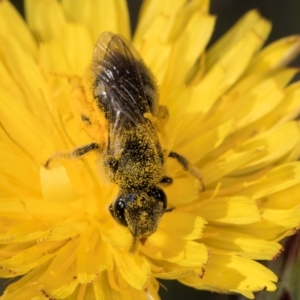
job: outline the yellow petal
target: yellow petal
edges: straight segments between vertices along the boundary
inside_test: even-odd
[[[9,243],[12,241],[17,242],[31,241],[35,241],[41,238],[45,235],[45,231],[49,229],[49,225],[47,225],[44,221],[38,220],[34,219],[36,220],[29,220],[22,222],[16,226],[9,230],[4,234],[1,234],[1,235],[0,239],[2,244]]]
[[[68,296],[68,300],[86,299],[95,299],[95,297],[93,285],[78,285],[77,289],[74,292],[69,298]],[[31,299],[34,300],[39,300],[37,299]]]
[[[121,294],[116,291],[115,289],[111,288],[111,287],[108,280],[107,275],[105,272],[103,272],[99,274],[98,278],[94,281],[93,286],[95,294],[97,300],[107,299],[108,300],[121,300],[123,299]]]
[[[44,237],[39,240],[40,241],[45,241],[43,240],[52,241],[60,241],[75,238],[81,231],[85,229],[84,224],[77,222],[71,223],[73,222],[66,222],[64,225],[64,223],[54,226],[47,232],[46,232]]]
[[[113,250],[113,255],[115,260],[118,265],[119,272],[120,272],[125,280],[133,287],[138,290],[145,290],[148,281],[150,276],[150,266],[144,257],[127,252],[120,252],[116,250]]]
[[[187,267],[164,261],[159,261],[158,263],[160,267],[155,271],[153,271],[155,275],[156,278],[167,279],[177,279],[181,277],[183,277],[190,274],[199,274],[199,276],[203,275],[204,273],[204,268],[198,268],[198,271],[197,268],[194,269],[190,267]]]
[[[199,180],[188,178],[176,178],[172,177],[174,178],[174,183],[176,182],[176,184],[172,184],[173,185],[165,189],[166,194],[168,199],[169,199],[169,207],[175,207],[175,208],[181,205],[187,204],[196,200],[201,189],[200,185]],[[171,176],[173,174],[167,173]]]
[[[244,15],[229,31],[210,48],[207,54],[206,61],[206,65],[208,69],[221,57],[234,45],[240,41],[246,35],[251,31],[257,34],[260,39],[264,40],[268,34],[271,28],[270,23],[263,20],[259,13],[255,10],[251,10]],[[260,28],[260,30],[257,29]]]
[[[55,73],[59,75],[60,74],[68,74],[69,70],[69,66],[68,61],[62,51],[60,43],[56,41],[51,41],[51,42],[40,44],[39,55],[40,61],[46,76],[47,76],[49,81],[55,77]],[[53,74],[50,74],[52,70]]]
[[[157,284],[151,284],[151,288],[146,291],[140,291],[132,288],[126,283],[124,279],[120,279],[120,283],[123,288],[119,290],[111,288],[109,280],[104,272],[99,275],[99,276],[93,284],[92,284],[96,298],[96,300],[100,300],[104,299],[111,300],[145,300],[150,299],[159,300],[157,294]]]
[[[292,163],[281,165],[273,169],[267,173],[265,177],[253,184],[245,184],[245,189],[243,190],[243,194],[252,198],[253,199],[258,199],[269,195],[286,189],[292,186],[300,184],[300,165],[296,162]]]
[[[178,238],[181,238],[185,240],[192,240],[199,239],[202,235],[202,231],[206,223],[205,220],[195,215],[179,212],[174,211],[171,213],[166,213],[160,222],[159,227],[168,234]]]
[[[294,76],[298,71],[297,69],[289,68],[275,70],[274,71],[265,73],[251,73],[247,76],[243,77],[228,93],[223,101],[233,102],[239,99],[239,97],[243,97],[244,94],[249,93],[256,95],[255,91],[260,87],[272,82],[276,85],[276,89],[280,89],[287,85]]]
[[[64,298],[75,290],[77,284],[75,279],[73,278],[70,279],[70,274],[72,277],[72,273],[69,274],[58,274],[55,262],[57,262],[59,266],[58,269],[61,270],[69,263],[68,258],[61,255],[62,261],[54,259],[54,264],[52,261],[50,270],[47,270],[49,263],[44,264],[39,268],[35,269],[24,276],[19,280],[13,284],[8,287],[7,292],[4,299],[18,299],[20,295],[25,297],[28,295],[30,296],[26,299],[40,299],[46,295],[50,298],[55,296],[59,299]],[[51,290],[50,286],[55,283],[56,280],[60,280],[62,284],[61,292],[57,291],[52,294],[53,290]],[[71,254],[66,247],[61,248],[67,250],[67,254]],[[74,246],[71,242],[71,247]],[[63,285],[67,282],[67,283],[64,287]],[[64,251],[60,251],[61,254]],[[47,284],[43,284],[44,281]],[[62,275],[62,278],[59,277]]]
[[[0,182],[0,186],[2,191],[7,191],[11,195],[22,195],[26,197],[38,197],[42,194],[39,188],[39,180],[37,170],[38,166],[33,162],[33,157],[26,151],[22,152],[21,149],[14,149],[16,145],[12,145],[10,140],[0,137],[5,140],[0,143],[0,168],[2,176],[5,175],[5,177]],[[28,178],[32,179],[29,182]]]
[[[249,138],[255,132],[264,131],[271,127],[284,121],[288,120],[297,114],[297,108],[299,106],[295,99],[297,96],[296,87],[283,88],[293,77],[298,71],[294,69],[285,69],[272,72],[272,74],[262,74],[249,76],[240,81],[222,100],[214,111],[214,114],[209,118],[207,122],[201,125],[203,132],[208,130],[221,120],[233,118],[236,120],[237,126],[233,126],[233,135],[218,149],[218,153],[222,153],[222,148],[226,149],[230,149],[230,143],[234,147],[237,139],[241,140]],[[284,109],[290,109],[290,116],[284,113]]]
[[[171,93],[170,93],[168,97],[162,100],[162,105],[167,105],[170,117],[170,118],[166,126],[166,132],[169,132],[170,140],[168,145],[170,149],[166,149],[170,151],[173,146],[174,141],[178,134],[179,127],[182,126],[182,118],[186,112],[187,102],[188,104],[192,95],[191,90],[187,88],[183,85],[180,86]]]
[[[125,251],[129,251],[131,244],[132,246],[133,239],[128,229],[123,226],[122,226],[115,221],[111,216],[107,214],[105,217],[107,218],[106,222],[102,224],[101,228],[101,232],[103,240],[108,243],[110,243],[112,247]]]
[[[51,296],[58,299],[65,298],[72,294],[76,288],[78,284],[75,261],[76,255],[77,242],[73,240],[68,243],[62,248],[60,250],[50,264],[47,271],[43,274],[38,282],[38,288],[44,290]]]
[[[224,254],[233,253],[252,259],[259,260],[271,260],[278,256],[283,250],[282,246],[276,242],[272,241],[268,241],[264,239],[259,239],[249,235],[239,232],[239,230],[234,230],[234,228],[231,230],[224,230],[222,226],[210,225],[205,229],[204,236],[201,241],[208,246],[209,249],[213,249],[214,253]]]
[[[267,196],[263,198],[261,205],[261,207],[265,208],[276,209],[290,209],[295,208],[299,205],[300,185],[299,183],[295,185],[277,192]],[[284,201],[281,200],[284,199]]]
[[[204,244],[200,244],[193,241],[183,241],[174,237],[167,235],[163,232],[158,229],[153,235],[148,238],[145,245],[147,247],[139,247],[142,252],[155,259],[164,260],[184,266],[189,266],[191,267],[196,266],[200,267],[206,264],[208,257],[208,251]],[[169,246],[172,245],[172,247]]]
[[[60,222],[70,218],[70,216],[75,218],[77,214],[78,216],[78,211],[70,206],[63,204],[55,202],[46,202],[39,199],[29,198],[12,197],[5,199],[1,199],[0,204],[0,212],[4,215],[10,216],[12,220],[28,220],[28,218],[32,218],[43,219],[51,223],[60,223]]]
[[[30,272],[17,281],[7,287],[4,293],[1,297],[5,300],[14,300],[21,296],[25,299],[40,299],[37,297],[44,297],[41,291],[39,291],[34,283],[35,282],[36,283],[37,276],[36,268],[35,270]],[[37,270],[42,271],[46,268],[42,268]]]
[[[9,1],[1,1],[0,6],[0,36],[12,37],[13,35],[16,39],[20,46],[22,48],[29,53],[32,57],[36,57],[37,53],[37,46],[29,29],[27,25],[23,19],[14,7]]]
[[[212,33],[215,21],[215,18],[210,16],[204,15],[196,11],[189,19],[184,30],[176,41],[172,49],[170,56],[168,68],[166,76],[161,86],[161,91],[167,90],[171,90],[179,84],[186,82],[188,73],[204,49]],[[186,49],[187,44],[191,43],[192,40],[193,45],[190,49]],[[163,93],[162,97],[166,96]]]
[[[140,47],[137,46],[138,51],[139,51],[143,60],[147,66],[151,67],[151,70],[159,86],[161,85],[165,77],[169,63],[169,61],[171,50],[171,44],[165,44],[159,41],[147,40],[147,42],[142,43]],[[162,89],[160,92],[164,95],[166,95],[165,91]],[[150,46],[154,44],[156,45],[155,50]],[[163,96],[160,100],[164,101]],[[159,53],[159,55],[156,54]]]
[[[295,82],[287,87],[285,90],[285,97],[281,105],[277,110],[273,117],[278,123],[283,122],[290,120],[295,119],[298,114],[299,114],[300,108],[299,100],[300,92],[300,84],[299,82]]]
[[[101,239],[99,232],[91,228],[87,228],[81,235],[79,241],[77,259],[77,265],[78,279],[80,283],[85,284],[93,282],[97,277],[100,272],[108,268],[111,269],[113,268],[113,263],[112,258],[108,244],[104,243]],[[101,255],[98,254],[101,253]]]
[[[150,66],[152,71],[161,87],[160,92],[162,99],[167,96],[171,86],[175,87],[180,83],[184,83],[186,75],[190,68],[193,64],[204,48],[207,42],[214,23],[214,18],[207,15],[205,6],[207,1],[198,0],[187,2],[180,1],[174,2],[169,1],[162,3],[148,2],[144,2],[141,15],[144,15],[139,25],[135,34],[134,43],[140,53],[148,66]],[[186,43],[192,41],[195,47],[191,48],[189,53],[186,52]],[[195,39],[195,36],[201,36],[201,39]],[[165,78],[167,72],[169,75],[166,81]],[[169,9],[168,5],[172,5],[172,10]],[[176,68],[172,65],[175,61]],[[163,33],[160,28],[164,28]],[[155,48],[152,47],[155,43]]]
[[[34,160],[35,165],[41,165],[47,155],[46,153],[51,149],[50,142],[45,133],[44,128],[40,121],[31,117],[31,113],[24,107],[22,105],[16,106],[13,98],[9,95],[3,91],[0,91],[2,104],[2,109],[0,113],[1,122],[6,131],[10,137],[14,137],[20,150],[26,149],[31,156]],[[12,115],[15,118],[11,118]],[[47,151],[47,147],[49,147]]]
[[[201,174],[203,178],[204,184],[207,186],[222,177],[235,171],[240,169],[243,165],[256,159],[257,158],[262,156],[260,149],[256,149],[247,152],[233,153],[229,152],[222,157],[215,161],[201,168]]]
[[[10,94],[14,97],[12,98],[18,99],[18,102],[26,104],[28,100],[26,99],[24,94],[21,88],[16,83],[12,73],[10,71],[7,67],[7,62],[6,64],[3,60],[3,53],[1,53],[0,66],[1,87],[1,90],[5,90],[5,92]],[[3,97],[2,94],[1,97]]]
[[[265,147],[264,156],[261,158],[246,165],[237,172],[241,174],[254,171],[267,165],[277,160],[285,155],[293,149],[300,140],[300,130],[298,124],[295,122],[288,122],[278,127],[273,130],[265,132],[250,139],[245,143],[241,146],[240,151],[247,151],[259,148],[260,147]]]
[[[55,251],[54,253],[55,248],[62,246],[62,243],[43,245],[34,245],[27,249],[25,249],[21,252],[15,255],[13,255],[8,259],[0,261],[0,273],[1,277],[9,277],[26,274],[28,272],[33,269],[38,268],[46,262],[55,256]],[[6,251],[3,248],[2,251]],[[45,254],[47,250],[48,254]]]
[[[85,26],[91,34],[92,42],[94,44],[101,33],[105,31],[109,31],[118,34],[120,34],[128,39],[130,38],[130,29],[129,18],[127,8],[126,1],[121,0],[101,1],[96,1],[88,0],[84,1],[76,0],[63,0],[62,4],[67,17],[70,21],[78,23]]]
[[[126,291],[121,293],[122,297],[122,299],[127,300],[132,300],[130,299],[137,300],[143,300],[154,299],[158,300],[160,299],[156,291],[153,295],[149,293],[148,289],[147,291],[140,291],[130,288],[128,288],[125,290]]]
[[[268,217],[273,218],[273,221],[263,221],[251,224],[248,224],[239,228],[239,231],[248,235],[262,239],[272,241],[279,241],[290,235],[295,234],[299,228],[299,209],[295,210],[297,211],[293,210],[276,212],[274,213],[270,211],[268,213]],[[229,228],[230,230],[234,229],[231,227],[224,227],[225,230]],[[281,224],[285,223],[286,221],[286,226],[282,226]],[[277,220],[274,222],[274,218]]]
[[[11,135],[20,139],[25,137],[29,140],[34,140],[35,146],[30,149],[38,149],[43,147],[49,147],[51,150],[51,144],[47,137],[46,125],[48,125],[48,111],[43,96],[48,95],[48,88],[42,73],[34,60],[13,40],[7,40],[1,48],[3,52],[3,59],[7,61],[7,67],[16,84],[14,85],[20,85],[23,92],[23,98],[27,100],[20,102],[13,93],[6,90],[2,87],[0,87],[0,93],[1,97],[7,104],[2,105],[3,109],[1,111],[1,120],[5,128]],[[14,118],[10,118],[9,124],[13,124],[17,122],[21,122],[18,126],[19,132],[10,131],[10,127],[6,125],[4,115],[15,116]],[[21,131],[28,127],[32,131],[25,134]],[[15,106],[17,102],[19,106]]]
[[[177,139],[175,144],[174,149],[184,156],[187,157],[192,164],[196,164],[200,160],[207,154],[211,152],[219,146],[220,146],[227,136],[230,134],[233,127],[233,120],[230,120],[221,124],[217,127],[203,133],[203,135],[199,133],[198,128],[192,127],[190,131],[193,131],[190,135],[193,133],[194,138],[187,138],[183,135],[179,135]]]
[[[273,209],[265,209],[263,212],[262,218],[267,221],[273,224],[273,228],[274,227],[282,228],[283,233],[284,232],[286,231],[286,235],[289,235],[294,233],[296,229],[300,228],[300,207],[295,208],[283,210]],[[280,236],[277,240],[281,239],[284,237]]]
[[[62,201],[67,202],[74,201],[78,195],[74,187],[71,183],[69,178],[64,168],[63,167],[47,169],[43,167],[41,167],[40,171],[41,185],[44,198],[47,201],[52,201],[56,202],[57,201],[61,202]]]
[[[253,60],[249,68],[246,73],[247,74],[253,73],[268,72],[273,69],[284,67],[298,55],[300,51],[300,36],[292,36],[290,37],[284,38],[272,43],[260,52]]]
[[[203,79],[194,89],[194,94],[188,107],[188,112],[198,112],[203,114],[207,113],[217,99],[221,95],[235,83],[248,65],[251,58],[254,53],[262,44],[264,39],[259,35],[266,36],[265,28],[269,25],[264,21],[259,22],[255,31],[250,31],[241,38],[240,40],[225,51],[222,51],[222,55],[220,59],[216,61],[208,71],[206,75]]]
[[[257,205],[253,199],[241,196],[232,196],[234,197],[218,198],[210,199],[202,202],[202,203],[196,206],[200,206],[194,212],[207,220],[226,223],[239,224],[246,224],[255,222],[261,220],[260,212]]]
[[[184,36],[186,32],[186,27],[188,27],[192,24],[191,19],[195,17],[195,16],[199,14],[205,19],[207,17],[214,18],[208,14],[207,5],[209,1],[203,0],[193,0],[195,1],[185,2],[183,5],[170,19],[169,25],[167,29],[161,34],[160,38],[165,41],[170,41],[179,37],[179,40],[183,34]],[[210,31],[208,26],[207,32],[203,33],[205,36]],[[199,36],[203,36],[199,33],[198,31]],[[199,27],[198,29],[203,30]]]
[[[161,39],[161,28],[168,28],[167,33],[170,31],[170,26],[173,22],[172,17],[176,15],[182,7],[185,2],[182,0],[176,1],[176,2],[169,0],[163,2],[159,2],[148,0],[149,1],[144,1],[141,10],[140,17],[140,21],[137,29],[135,35],[135,43],[139,43],[141,38],[154,39],[152,38]],[[172,6],[172,10],[169,9],[170,5]]]
[[[151,281],[151,283],[149,289],[148,288],[146,294],[148,299],[152,299],[153,297],[153,300],[160,300],[160,298],[158,292],[158,291],[160,287],[160,282],[159,282],[154,278],[152,277],[150,281]]]
[[[93,44],[89,34],[85,27],[71,24],[63,27],[60,31],[60,36],[56,40],[46,43],[42,43],[40,51],[41,62],[45,69],[46,75],[50,75],[56,72],[57,76],[66,72],[72,76],[76,75],[81,76],[90,64],[92,55]]]
[[[61,29],[65,26],[66,22],[65,18],[61,4],[57,1],[49,0],[40,0],[36,1],[26,0],[25,3],[25,10],[26,18],[30,28],[35,35],[37,39],[41,41],[45,41],[53,39],[60,35]]]
[[[271,78],[261,82],[242,95],[230,94],[225,100],[222,106],[220,106],[218,111],[210,119],[210,124],[215,124],[217,121],[222,123],[230,120],[234,119],[234,128],[236,131],[254,122],[265,115],[277,106],[278,103],[283,99],[284,95],[283,91],[279,87],[276,81]]]
[[[240,256],[234,255],[229,256],[212,254],[209,262],[205,268],[205,274],[202,279],[198,276],[192,275],[179,279],[180,282],[199,289],[205,289],[221,293],[226,293],[230,292],[235,293],[240,293],[246,297],[252,299],[254,299],[253,291],[263,291],[261,290],[275,291],[277,286],[272,282],[276,282],[278,279],[272,272],[263,266],[256,262]]]

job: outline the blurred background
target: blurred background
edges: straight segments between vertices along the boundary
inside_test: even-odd
[[[215,30],[209,45],[211,45],[223,34],[245,13],[249,10],[255,8],[265,17],[273,23],[273,29],[266,43],[267,44],[282,37],[290,35],[300,34],[300,0],[211,0],[211,5],[210,10],[211,14],[218,16]],[[221,295],[214,293],[202,291],[197,291],[180,284],[175,281],[161,281],[162,285],[160,289],[160,293],[162,300],[177,300],[186,299],[193,300],[198,299],[207,300],[245,300],[244,296],[232,295]],[[127,0],[131,18],[131,27],[133,33],[136,26],[138,18],[138,14],[143,0]],[[300,298],[293,298],[287,293],[283,293],[281,289],[277,292],[273,293],[263,292],[256,296],[261,300],[300,300]],[[277,274],[280,272],[279,261],[268,263],[268,267],[274,269]],[[11,0],[21,13],[23,14],[23,1],[19,0]],[[0,281],[0,296],[8,284],[7,279]],[[300,67],[300,56],[291,63],[292,66]],[[297,78],[299,81],[300,77],[298,74]],[[280,260],[284,260],[284,256]]]

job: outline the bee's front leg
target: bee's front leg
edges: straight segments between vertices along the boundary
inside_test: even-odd
[[[163,186],[167,186],[173,183],[173,179],[172,178],[167,176],[163,176],[160,180],[159,183],[163,185]]]
[[[76,148],[72,151],[68,152],[57,152],[52,156],[48,159],[44,165],[45,168],[49,168],[50,163],[53,159],[60,158],[74,159],[79,158],[92,151],[101,151],[101,148],[99,144],[95,143],[91,143],[91,144],[86,145]]]
[[[202,187],[202,191],[205,191],[205,187],[204,182],[199,170],[194,166],[190,164],[188,160],[186,158],[179,154],[171,151],[168,156],[177,160],[177,161],[183,168],[183,169],[196,178],[201,182]]]

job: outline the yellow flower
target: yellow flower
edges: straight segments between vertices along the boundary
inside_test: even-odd
[[[253,292],[262,290],[275,291],[277,276],[254,260],[273,260],[283,251],[279,241],[298,230],[300,222],[300,165],[297,161],[300,153],[300,134],[298,122],[294,120],[300,110],[300,83],[287,85],[298,70],[284,67],[296,54],[300,46],[300,37],[290,37],[279,41],[261,50],[271,25],[255,11],[250,11],[222,38],[210,50],[204,51],[214,28],[215,18],[208,13],[209,0],[179,1],[145,1],[133,43],[157,79],[160,91],[160,103],[169,107],[170,119],[165,128],[169,140],[168,148],[182,154],[201,171],[207,189],[202,193],[200,183],[188,174],[174,161],[167,159],[166,174],[174,179],[174,184],[165,188],[170,207],[176,207],[174,211],[164,214],[155,233],[133,253],[128,252],[133,239],[128,229],[117,224],[108,211],[108,207],[118,194],[118,187],[102,181],[95,163],[97,156],[91,153],[83,160],[56,160],[48,171],[42,165],[57,150],[70,150],[91,141],[73,114],[73,100],[82,76],[90,64],[94,45],[101,32],[110,31],[130,38],[125,0],[104,1],[80,0],[25,0],[26,24],[9,2],[0,0],[0,158],[0,215],[0,276],[6,278],[24,275],[21,279],[9,285],[1,299],[146,299],[158,299],[158,279],[176,279],[191,287],[223,293],[239,293],[250,299],[254,298]]]

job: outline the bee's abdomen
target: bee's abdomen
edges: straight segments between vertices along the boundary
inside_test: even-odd
[[[105,166],[111,175],[110,180],[118,185],[122,188],[127,190],[134,189],[142,189],[148,186],[157,184],[162,175],[164,162],[164,154],[158,141],[152,137],[145,135],[143,131],[135,130],[135,134],[123,134],[122,148],[120,153],[115,153],[115,155],[108,155],[105,160]]]

